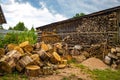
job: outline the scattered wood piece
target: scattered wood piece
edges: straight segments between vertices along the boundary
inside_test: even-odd
[[[41,72],[39,71],[41,71],[39,66],[35,65],[29,65],[25,67],[26,71],[27,72],[25,72],[27,76],[34,77],[39,77],[39,76]]]
[[[19,46],[20,47],[22,48],[28,45],[29,45],[29,41],[27,41],[20,43]]]

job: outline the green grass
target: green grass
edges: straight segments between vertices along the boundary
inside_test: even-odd
[[[114,70],[107,69],[105,70],[93,70],[92,72],[93,76],[92,76],[94,80],[120,80],[120,70],[112,71]]]
[[[28,80],[28,77],[26,75],[17,73],[18,72],[15,72],[11,74],[5,74],[4,76],[0,76],[0,80]]]
[[[81,69],[81,71],[85,73],[85,74],[89,74],[93,80],[120,80],[120,70],[113,70],[109,69],[101,70],[95,69],[97,70],[91,70],[87,67],[83,65],[79,64],[75,64],[75,66]]]

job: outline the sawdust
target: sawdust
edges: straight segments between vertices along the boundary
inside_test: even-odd
[[[104,62],[97,58],[93,57],[91,58],[90,58],[82,62],[81,64],[88,67],[88,68],[92,70],[95,69],[102,69],[103,70],[109,68]]]

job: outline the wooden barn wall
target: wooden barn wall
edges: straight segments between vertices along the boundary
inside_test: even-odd
[[[43,32],[56,32],[58,36],[59,34],[61,38],[61,39],[65,39],[63,40],[69,44],[73,44],[88,45],[99,43],[106,42],[112,44],[114,44],[119,41],[119,35],[120,29],[118,25],[120,24],[120,19],[117,18],[120,18],[118,15],[120,12],[120,11],[113,11],[111,12],[110,12],[103,14],[90,17],[86,17],[80,18],[78,21],[77,19],[72,21],[59,24],[58,25],[56,24],[48,26],[49,27],[41,28],[42,33]],[[38,36],[38,41],[40,41],[41,35],[38,34],[39,38]],[[67,37],[68,36],[70,37]]]

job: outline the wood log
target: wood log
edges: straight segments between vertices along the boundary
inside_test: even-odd
[[[57,67],[58,65],[58,69],[62,69],[66,67],[66,64],[58,64]]]
[[[58,53],[54,52],[53,51],[52,56],[50,59],[51,63],[55,63],[54,64],[58,63],[62,60]]]
[[[43,67],[42,71],[43,75],[49,75],[53,74],[53,68],[51,67],[45,66],[47,67]]]
[[[7,51],[15,50],[13,49],[18,45],[14,44],[8,44],[7,47]]]
[[[42,50],[38,51],[38,53],[40,57],[41,60],[44,61],[48,61],[51,57],[52,55],[48,52],[43,51],[45,50]]]
[[[39,76],[41,72],[40,67],[36,65],[29,65],[25,67],[26,71],[27,72],[25,72],[27,76],[32,77],[39,77]]]
[[[24,56],[17,62],[16,69],[20,72],[28,65],[34,62],[33,61],[29,56]]]
[[[5,49],[4,48],[0,48],[0,59],[4,54],[5,56]]]
[[[40,43],[36,43],[34,46],[35,49],[39,50],[40,48]]]
[[[46,44],[43,42],[39,43],[41,44],[41,49],[45,51],[48,51],[49,49],[47,45],[48,44]]]
[[[14,50],[16,50],[22,54],[23,56],[24,54],[24,53],[23,49],[18,46],[14,47]]]
[[[23,48],[25,52],[32,52],[33,50],[33,49],[32,45],[25,45],[27,46],[23,46],[25,47]]]
[[[11,73],[14,69],[16,65],[16,63],[19,59],[21,56],[22,55],[18,52],[19,51],[13,50],[9,52],[5,55],[3,55],[5,56],[0,59],[0,69],[6,72]]]
[[[30,56],[33,61],[33,63],[30,63],[35,65],[42,66],[43,65],[42,61],[40,59],[38,54],[34,54]]]
[[[14,59],[9,58],[9,60],[5,61],[0,61],[0,69],[5,72],[9,73],[13,73],[12,72],[14,69],[16,65]]]
[[[29,41],[27,41],[20,43],[19,46],[20,47],[22,48],[28,45],[29,45]]]

